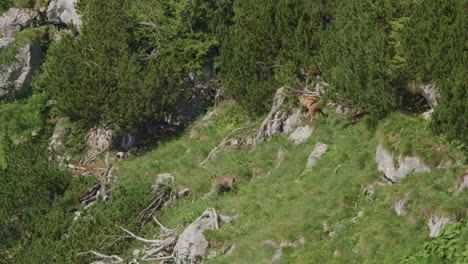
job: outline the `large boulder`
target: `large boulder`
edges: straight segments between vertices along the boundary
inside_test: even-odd
[[[314,149],[310,155],[309,155],[307,163],[307,168],[312,168],[317,163],[320,158],[327,150],[328,149],[328,145],[320,142],[317,142]]]
[[[270,137],[279,132],[282,132],[293,135],[291,139],[300,143],[301,139],[299,141],[295,140],[296,136],[300,138],[305,134],[303,133],[310,135],[313,129],[307,126],[303,127],[299,127],[302,122],[302,112],[300,109],[292,107],[287,107],[285,103],[287,100],[287,91],[285,87],[278,89],[274,98],[272,107],[269,114],[264,120],[259,128],[253,141],[253,145],[256,146]]]
[[[431,172],[430,167],[424,163],[422,161],[419,157],[403,156],[398,157],[398,165],[399,166],[395,167],[395,154],[384,149],[383,145],[378,145],[376,153],[376,163],[377,161],[379,171],[383,172],[386,178],[394,182],[398,181],[400,179],[404,178],[408,174],[414,172]]]
[[[432,109],[436,107],[438,105],[440,98],[440,89],[436,86],[434,82],[431,82],[431,83],[421,86],[421,92],[423,96],[426,100]]]
[[[451,217],[447,216],[444,216],[434,215],[430,217],[427,224],[429,228],[430,231],[429,236],[432,237],[437,237],[439,234],[440,230],[443,226],[445,224],[450,223],[454,223],[455,221],[455,219]]]
[[[30,43],[20,49],[14,60],[11,64],[0,65],[0,96],[4,96],[5,94],[26,89],[29,85],[34,71],[39,68],[39,67],[42,62],[42,55],[39,40],[34,42]],[[3,41],[0,41],[0,47],[9,41],[4,39]]]
[[[300,144],[306,141],[311,135],[314,130],[315,129],[307,125],[306,125],[302,127],[299,127],[291,133],[288,139],[292,141],[294,141],[295,144]]]
[[[81,15],[76,11],[75,4],[80,0],[51,0],[47,8],[46,13],[48,19],[52,24],[61,25],[65,25],[71,23],[78,26],[82,25]]]
[[[36,18],[37,14],[25,10],[14,8],[10,8],[7,12],[0,16],[0,32],[3,37],[12,37],[15,32],[19,32],[24,28],[33,26]]]
[[[218,216],[214,208],[209,208],[204,211],[201,216],[188,226],[186,230],[180,235],[174,249],[174,255],[176,259],[176,264],[195,263],[201,260],[205,255],[206,250],[209,244],[203,234],[204,230],[216,230],[219,228],[218,223]]]

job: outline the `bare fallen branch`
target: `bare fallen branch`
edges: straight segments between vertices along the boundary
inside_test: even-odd
[[[169,251],[167,252],[172,252],[172,247],[175,243],[176,242],[176,238],[174,237],[170,237],[166,239],[161,243],[159,244],[155,244],[151,247],[144,250],[145,252],[145,256],[144,256],[140,259],[144,260],[149,258],[154,257],[159,253],[164,250]],[[165,250],[169,248],[171,249],[167,250]],[[172,257],[172,253],[171,256],[169,257]]]
[[[306,89],[301,90],[293,88],[288,86],[284,86],[284,88],[295,91],[296,92],[300,94],[302,94],[312,96],[319,97],[321,96],[319,92],[313,92]]]
[[[122,19],[129,22],[135,23],[137,25],[143,26],[147,26],[152,28],[152,31],[150,32],[155,32],[158,28],[159,27],[155,24],[150,22],[139,22],[129,18],[122,16],[121,15],[121,19]]]
[[[147,239],[137,236],[128,230],[120,226],[116,225],[119,228],[123,231],[128,234],[132,237],[138,240],[147,243],[160,244],[164,241],[160,240],[153,240]]]
[[[82,252],[77,254],[77,255],[94,254],[96,256],[107,259],[115,259],[118,261],[116,262],[111,262],[114,263],[122,263],[125,261],[122,258],[116,255],[111,255],[111,256],[100,253],[93,250],[85,252]]]
[[[155,212],[163,207],[166,201],[170,200],[170,193],[172,192],[163,189],[158,192],[156,199],[153,200],[148,207],[141,211],[137,219],[141,221],[142,221],[142,225],[143,225],[150,221]]]
[[[172,255],[170,256],[155,258],[140,259],[143,261],[156,261],[170,259],[174,259],[172,260],[176,261],[175,257]]]
[[[222,141],[219,145],[212,150],[207,157],[200,165],[200,167],[203,167],[208,161],[212,159],[212,157],[216,152],[219,149],[224,146],[227,142],[230,136],[231,136],[237,132],[250,127],[254,125],[249,125],[241,128],[238,128],[229,133]]]

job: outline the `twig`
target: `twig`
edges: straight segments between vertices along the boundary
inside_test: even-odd
[[[121,263],[125,262],[124,261],[123,259],[116,255],[110,255],[112,256],[105,255],[101,253],[97,252],[93,250],[85,252],[82,252],[77,254],[77,255],[92,254],[93,254],[99,257],[109,259],[116,259]]]
[[[373,8],[378,9],[378,7],[374,5],[371,1],[371,0],[366,1],[373,7]]]
[[[175,257],[173,255],[169,256],[156,258],[152,258],[140,259],[143,261],[155,261],[169,259],[174,259],[175,261]]]
[[[122,16],[121,15],[121,19],[126,20],[124,21],[135,23],[137,25],[143,26],[147,26],[152,28],[152,31],[150,32],[155,32],[158,28],[159,27],[155,24],[150,22],[139,22],[129,18]]]
[[[137,236],[128,230],[120,226],[116,225],[119,228],[123,231],[130,235],[132,237],[138,240],[146,243],[150,243],[159,244],[164,241],[158,240],[151,240],[147,239]]]
[[[313,92],[308,90],[303,89],[303,90],[296,89],[288,86],[284,86],[284,88],[291,90],[292,90],[299,93],[308,95],[313,96],[319,97],[320,95],[321,94],[317,92]]]
[[[254,125],[249,125],[241,128],[238,128],[229,133],[222,141],[218,146],[211,151],[207,157],[200,165],[200,167],[203,167],[206,163],[207,162],[211,159],[213,155],[216,151],[227,143],[228,138],[237,132],[239,131],[250,127]]]

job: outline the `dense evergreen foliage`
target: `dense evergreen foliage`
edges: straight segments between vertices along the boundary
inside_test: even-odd
[[[466,82],[465,17],[463,1],[424,4],[417,1],[364,1],[360,0],[329,2],[325,1],[282,1],[207,0],[166,2],[149,0],[136,3],[129,1],[89,1],[80,1],[85,23],[78,36],[66,36],[51,49],[45,68],[50,91],[59,102],[60,109],[74,120],[83,121],[87,126],[109,124],[128,130],[163,113],[187,93],[189,72],[203,67],[214,68],[229,93],[243,105],[254,112],[261,113],[268,107],[271,96],[278,87],[284,85],[299,88],[320,80],[329,83],[327,97],[334,100],[341,99],[351,100],[375,118],[380,118],[394,111],[411,108],[420,97],[419,86],[434,80],[441,89],[441,104],[434,116],[432,124],[434,132],[445,133],[452,139],[467,140]]]
[[[468,26],[466,22],[468,18],[466,10],[467,6],[467,1],[430,1],[420,2],[416,2],[408,12],[408,18],[400,30],[401,38],[402,53],[414,79],[423,82],[433,81],[441,88],[441,105],[436,108],[431,126],[433,131],[440,133],[445,133],[451,138],[457,138],[467,143],[468,139],[468,102],[467,85],[468,81],[467,68],[468,55],[467,50],[467,38]]]
[[[18,145],[8,144],[3,145],[7,154],[6,159],[6,165],[5,169],[0,169],[0,236],[3,240],[0,244],[0,255],[3,263],[13,256],[22,253],[14,251],[26,248],[29,241],[37,230],[37,226],[40,222],[42,217],[51,210],[55,197],[63,194],[69,187],[71,180],[69,173],[59,169],[49,162],[45,153],[41,148],[33,147],[32,144],[20,144]]]
[[[65,35],[61,41],[52,46],[45,67],[45,78],[52,96],[56,98],[63,113],[74,120],[83,122],[85,126],[105,125],[126,130],[134,129],[143,123],[162,115],[170,107],[180,100],[190,96],[188,74],[190,70],[199,68],[206,63],[206,56],[214,42],[198,30],[204,25],[190,24],[191,17],[199,14],[188,14],[189,7],[183,0],[176,3],[154,3],[150,0],[135,6],[133,1],[96,1],[83,1],[84,24],[79,36]],[[154,21],[154,26],[141,24],[141,21]],[[152,12],[136,12],[142,7]]]

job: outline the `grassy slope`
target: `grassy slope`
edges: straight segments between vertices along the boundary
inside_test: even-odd
[[[238,175],[237,191],[207,200],[181,199],[157,214],[157,218],[168,227],[172,228],[181,223],[189,223],[199,216],[207,207],[214,207],[221,214],[241,216],[235,223],[221,226],[220,230],[206,233],[213,246],[222,256],[204,262],[209,263],[265,263],[271,260],[275,250],[272,246],[261,244],[266,240],[292,240],[300,236],[305,237],[306,245],[296,248],[285,248],[283,257],[276,263],[396,263],[401,261],[404,257],[422,249],[424,241],[428,241],[428,231],[425,218],[434,212],[465,217],[467,205],[466,193],[456,197],[451,194],[461,177],[461,168],[411,175],[394,186],[378,187],[374,196],[370,197],[361,194],[364,187],[379,178],[375,158],[376,142],[381,140],[383,132],[375,135],[366,128],[363,122],[353,126],[346,120],[336,118],[320,119],[313,123],[316,130],[307,142],[297,146],[287,140],[286,135],[277,135],[254,150],[239,148],[221,153],[203,169],[197,166],[228,132],[246,123],[245,115],[236,107],[230,104],[223,104],[221,114],[208,121],[198,121],[180,137],[169,140],[162,144],[154,151],[130,161],[123,161],[120,165],[118,185],[124,185],[129,190],[137,186],[148,186],[139,192],[149,193],[157,173],[171,172],[176,177],[176,184],[189,187],[197,199],[211,189],[211,175],[229,173]],[[305,169],[307,158],[317,141],[329,144],[329,149],[314,169]],[[402,122],[415,127],[414,133],[425,133],[424,126],[419,126],[420,119],[402,116],[398,118],[391,117],[382,124],[393,123],[395,127]],[[409,201],[407,217],[397,216],[392,208],[394,199],[407,195]],[[269,177],[250,182],[252,168],[262,168],[272,173]],[[143,228],[139,235],[149,237],[158,232],[158,227],[150,223]],[[321,226],[324,220],[337,232],[336,238],[330,238]],[[287,154],[283,163],[277,168],[276,154],[281,147]],[[237,247],[232,256],[223,256],[220,249],[228,247],[234,243]],[[142,247],[137,241],[126,249],[126,255],[130,256],[132,249]],[[365,214],[355,223],[349,221],[361,211]],[[334,250],[340,250],[341,256],[333,257]],[[439,156],[433,153],[429,157]],[[458,152],[457,157],[464,153]]]

